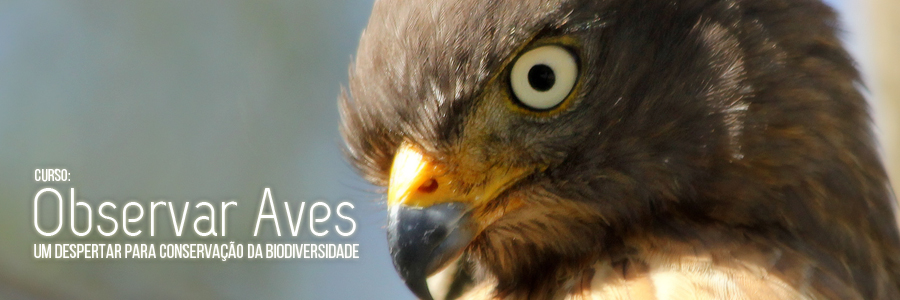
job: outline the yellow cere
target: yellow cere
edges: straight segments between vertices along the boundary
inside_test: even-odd
[[[400,204],[406,204],[413,192],[424,182],[431,179],[431,167],[420,151],[407,144],[405,144],[400,147],[395,155],[391,170],[388,194],[388,205],[392,206]]]

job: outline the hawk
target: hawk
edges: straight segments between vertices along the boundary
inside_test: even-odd
[[[866,101],[858,91],[860,75],[836,36],[836,14],[818,0],[442,0],[432,1],[378,0],[362,36],[348,86],[339,102],[347,157],[367,181],[386,188],[390,253],[397,271],[415,296],[429,299],[900,299],[900,241],[894,214],[895,202],[873,140]]]

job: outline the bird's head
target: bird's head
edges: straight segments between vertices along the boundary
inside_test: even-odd
[[[425,278],[462,254],[479,263],[480,271],[497,281],[499,291],[536,282],[536,276],[575,264],[631,226],[698,198],[698,187],[718,170],[743,163],[749,132],[759,124],[744,121],[754,108],[748,104],[755,87],[747,83],[750,76],[761,76],[763,69],[781,69],[777,58],[785,52],[764,39],[764,28],[746,25],[752,23],[732,1],[401,1],[381,0],[376,3],[360,44],[349,88],[341,98],[342,131],[349,159],[370,182],[387,188],[389,244],[395,267],[418,297],[430,298]]]

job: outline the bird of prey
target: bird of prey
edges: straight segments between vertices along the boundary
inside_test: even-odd
[[[895,202],[875,146],[866,102],[859,91],[859,73],[837,37],[836,13],[817,0],[378,0],[363,34],[347,88],[339,100],[347,157],[366,179],[385,188],[388,211],[387,233],[393,264],[413,294],[426,299],[900,299],[900,240],[894,214]]]

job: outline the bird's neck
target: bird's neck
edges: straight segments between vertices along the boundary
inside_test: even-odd
[[[551,276],[544,285],[528,285],[499,282],[488,274],[483,274],[480,280],[476,279],[458,299],[655,299],[659,298],[702,299],[738,298],[743,299],[817,299],[821,298],[864,299],[852,284],[846,282],[803,250],[781,242],[778,238],[740,228],[683,223],[633,231],[616,243],[598,247],[597,255],[577,268],[558,268],[549,265],[544,274]],[[523,283],[536,274],[521,274]],[[497,290],[498,286],[513,286],[513,289]]]

